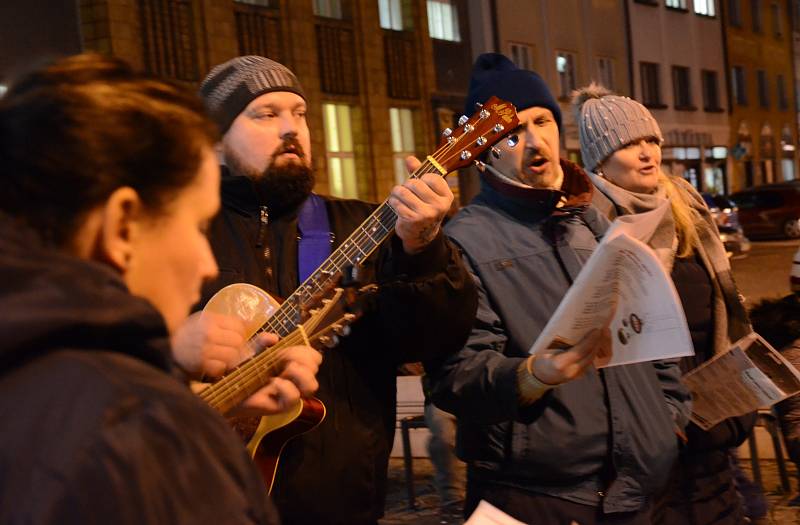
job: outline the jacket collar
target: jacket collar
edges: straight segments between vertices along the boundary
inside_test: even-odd
[[[540,189],[511,183],[487,170],[481,173],[481,196],[494,205],[521,219],[538,220],[551,216],[555,217],[571,215],[582,212],[590,205],[594,189],[590,179],[582,168],[576,164],[565,159],[559,159],[564,175],[561,189]]]
[[[224,205],[231,208],[244,215],[258,215],[260,206],[255,189],[251,180],[244,176],[233,175],[228,167],[221,165],[221,194]]]

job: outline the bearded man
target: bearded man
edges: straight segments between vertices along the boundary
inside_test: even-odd
[[[283,451],[272,494],[285,523],[375,524],[383,514],[388,462],[395,428],[396,368],[401,363],[426,359],[455,351],[465,343],[477,306],[476,290],[456,248],[442,236],[440,225],[454,198],[446,182],[437,174],[427,174],[392,189],[388,202],[397,214],[395,232],[373,257],[361,262],[358,274],[361,284],[376,282],[380,288],[373,308],[357,321],[338,347],[327,352],[318,374],[318,397],[326,404],[328,415],[316,429],[291,440]],[[279,297],[288,297],[377,207],[359,200],[344,200],[315,194],[305,94],[296,76],[286,67],[262,56],[237,57],[212,69],[201,85],[201,93],[223,136],[218,151],[222,165],[222,210],[209,229],[211,244],[219,265],[219,278],[205,288],[204,302],[224,285],[247,281]],[[242,342],[234,321],[211,316],[192,319],[174,340],[176,359],[194,374],[217,375],[234,365]]]

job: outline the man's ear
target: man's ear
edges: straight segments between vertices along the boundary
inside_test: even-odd
[[[127,270],[134,253],[134,248],[140,229],[143,213],[143,205],[137,192],[128,186],[116,189],[107,200],[100,213],[99,222],[93,258],[104,261],[108,263],[123,273]]]

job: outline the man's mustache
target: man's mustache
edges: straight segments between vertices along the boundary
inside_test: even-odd
[[[280,146],[276,149],[272,156],[273,160],[280,155],[286,153],[292,153],[296,154],[300,158],[304,158],[305,154],[303,149],[301,145],[297,139],[293,138],[287,138],[282,141]]]

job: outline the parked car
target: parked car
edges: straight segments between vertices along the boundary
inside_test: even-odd
[[[751,245],[750,241],[744,234],[741,226],[738,220],[738,210],[736,204],[727,197],[721,195],[713,196],[708,193],[701,193],[719,230],[720,239],[723,243],[727,252],[733,255],[741,255],[750,251]]]
[[[734,194],[730,197],[738,206],[738,218],[747,236],[753,238],[759,236],[781,236],[791,238],[800,238],[800,181],[794,181],[757,186]]]

